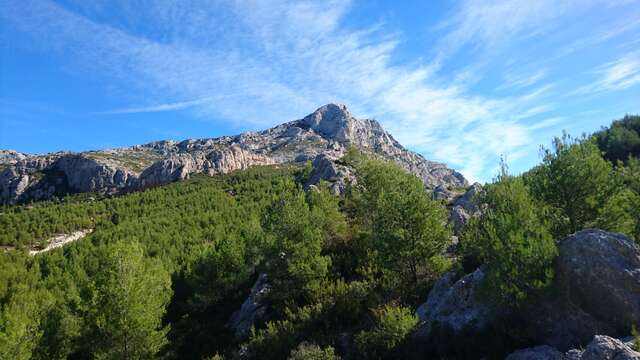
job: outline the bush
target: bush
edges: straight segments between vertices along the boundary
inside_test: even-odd
[[[550,207],[547,216],[551,221],[552,229],[556,237],[561,237],[593,225],[598,215],[598,209],[612,191],[612,165],[602,157],[601,152],[595,144],[587,139],[575,140],[566,134],[561,138],[554,138],[552,149],[543,149],[543,163],[525,174],[524,178],[534,197]]]
[[[629,189],[623,189],[610,198],[599,211],[599,216],[597,222],[598,227],[607,230],[622,233],[640,242],[640,195]]]
[[[418,317],[414,315],[411,309],[400,306],[392,306],[388,305],[374,311],[374,320],[375,324],[371,330],[362,331],[355,336],[355,343],[362,356],[367,359],[380,359],[389,358],[397,348],[415,329],[418,323]]]
[[[304,342],[299,344],[297,348],[292,351],[288,359],[289,360],[338,360],[341,358],[336,355],[333,347],[329,346],[325,348],[322,348],[317,345]]]

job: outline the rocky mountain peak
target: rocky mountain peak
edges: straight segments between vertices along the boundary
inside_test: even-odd
[[[353,146],[370,155],[394,162],[423,180],[426,189],[467,187],[468,183],[461,174],[443,164],[429,161],[417,153],[407,150],[388,133],[375,120],[354,118],[345,105],[328,103],[301,119],[282,124],[267,130],[217,138],[187,139],[179,142],[167,140],[118,149],[92,151],[80,153],[57,153],[38,156],[28,156],[8,151],[0,153],[0,191],[0,204],[46,199],[69,192],[118,193],[142,189],[184,179],[195,173],[211,175],[262,165],[305,162],[311,160],[319,166],[318,175],[324,180],[349,174],[348,169],[334,168],[334,161],[344,155],[349,147]],[[334,179],[338,184],[335,188],[343,188],[345,183]]]
[[[17,152],[13,150],[0,150],[0,166],[5,165],[13,165],[17,162],[21,160],[24,160],[27,156],[24,154]]]
[[[304,128],[311,129],[323,137],[336,140],[340,142],[348,142],[355,122],[359,122],[351,114],[345,105],[330,103],[319,108],[312,113],[301,120],[300,125]]]

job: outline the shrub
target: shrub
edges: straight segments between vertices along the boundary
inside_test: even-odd
[[[551,207],[547,217],[551,220],[555,237],[561,237],[592,225],[598,216],[598,209],[611,192],[612,178],[612,165],[602,157],[601,152],[595,144],[586,139],[576,140],[566,134],[561,138],[554,138],[552,149],[543,149],[543,163],[526,174],[524,178],[532,193],[537,200],[544,202]]]
[[[341,358],[336,355],[333,347],[329,346],[325,348],[322,348],[317,345],[304,342],[299,344],[297,348],[292,351],[288,359],[291,360],[338,360]]]
[[[414,315],[411,309],[400,306],[392,306],[388,305],[374,311],[374,320],[375,324],[372,329],[360,332],[355,337],[355,342],[356,346],[363,356],[368,359],[382,359],[387,358],[392,355],[393,351],[413,332],[418,323],[418,317]]]
[[[599,211],[599,216],[597,222],[598,227],[608,230],[622,233],[640,242],[640,195],[629,189],[623,189],[610,198]]]

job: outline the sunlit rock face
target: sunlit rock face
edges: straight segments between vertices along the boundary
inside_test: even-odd
[[[59,153],[31,156],[7,150],[0,152],[0,203],[11,204],[25,201],[46,199],[71,192],[91,192],[109,194],[138,190],[188,178],[192,174],[215,175],[256,166],[313,161],[315,165],[324,167],[315,171],[317,181],[332,178],[338,193],[344,189],[350,170],[332,164],[344,155],[351,145],[372,156],[392,161],[422,179],[426,189],[433,190],[437,188],[451,189],[469,186],[466,179],[459,173],[440,163],[430,161],[418,154],[404,148],[374,120],[354,118],[345,105],[327,104],[302,119],[285,123],[264,131],[243,133],[239,135],[205,139],[190,139],[179,142],[165,140],[125,148],[75,153]]]

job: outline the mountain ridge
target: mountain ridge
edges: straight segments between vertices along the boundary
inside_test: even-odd
[[[465,187],[469,185],[463,175],[441,163],[431,161],[416,153],[405,148],[375,120],[354,118],[345,105],[327,104],[301,119],[287,122],[265,130],[245,132],[237,135],[213,138],[187,139],[181,141],[161,140],[124,148],[74,152],[59,152],[41,155],[28,155],[13,151],[3,150],[0,154],[0,163],[4,168],[0,174],[0,203],[10,204],[36,200],[44,200],[74,192],[93,192],[109,194],[139,190],[149,187],[186,179],[192,174],[199,173],[209,175],[222,174],[254,166],[271,165],[312,161],[321,156],[329,161],[335,161],[344,155],[349,147],[353,146],[366,153],[395,162],[422,179],[427,189]]]

